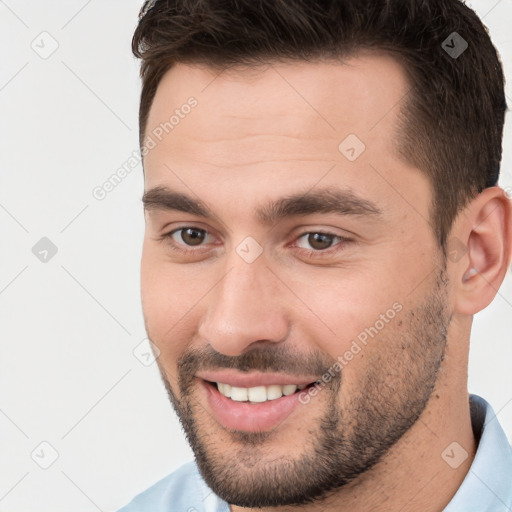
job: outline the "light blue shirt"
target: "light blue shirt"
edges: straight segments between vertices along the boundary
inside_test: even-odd
[[[473,430],[479,439],[477,452],[469,471],[457,492],[443,512],[512,512],[512,450],[491,406],[483,399],[475,395],[470,395]],[[117,512],[230,512],[229,505],[213,493],[201,477],[195,462],[189,462],[134,498],[130,503]]]

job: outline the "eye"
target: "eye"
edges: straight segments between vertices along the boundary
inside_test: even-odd
[[[206,230],[199,229],[192,227],[187,227],[185,228],[181,228],[172,232],[168,235],[174,235],[181,231],[179,238],[188,245],[195,246],[200,245],[202,241],[206,238]]]
[[[206,230],[191,226],[186,226],[174,230],[162,236],[162,239],[169,241],[173,249],[179,252],[186,253],[194,253],[198,251],[192,249],[187,249],[187,247],[200,247],[203,242],[210,236]]]
[[[315,255],[321,253],[332,253],[328,249],[335,247],[341,242],[348,243],[350,240],[344,237],[332,233],[322,232],[305,232],[297,238],[298,241],[297,246],[311,255]],[[340,241],[336,244],[334,243],[336,239]],[[308,246],[310,247],[304,246],[304,241]],[[303,240],[302,244],[299,242]]]
[[[350,239],[331,233],[318,231],[309,231],[303,233],[297,237],[294,247],[298,248],[308,256],[317,257],[327,256],[344,248],[350,241]],[[212,236],[207,230],[192,226],[183,226],[163,235],[160,239],[168,241],[172,249],[183,254],[198,254],[202,245],[207,245],[204,243],[207,239]],[[335,243],[337,239],[338,243]]]

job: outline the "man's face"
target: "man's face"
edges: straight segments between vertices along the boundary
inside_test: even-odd
[[[400,159],[393,146],[398,110],[409,88],[401,67],[388,57],[366,55],[339,63],[292,63],[219,74],[204,67],[176,65],[161,80],[149,117],[146,134],[154,140],[145,159],[146,225],[141,272],[142,302],[148,336],[159,352],[158,364],[171,399],[195,453],[200,470],[210,487],[229,503],[250,507],[306,503],[343,486],[375,465],[403,435],[423,411],[431,395],[443,357],[450,315],[444,263],[428,222],[432,192],[426,176]],[[167,192],[187,195],[189,199],[179,202]],[[204,211],[192,210],[192,202],[198,202]]]

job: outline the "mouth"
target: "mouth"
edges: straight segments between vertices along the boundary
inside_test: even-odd
[[[249,387],[241,387],[219,381],[211,381],[199,378],[200,389],[202,388],[207,406],[212,418],[226,430],[230,431],[261,432],[274,430],[282,423],[297,409],[304,406],[300,399],[300,395],[306,391],[317,382],[293,384],[274,384],[270,383]]]
[[[289,396],[299,392],[315,384],[315,382],[308,384],[287,384],[283,385],[277,384],[273,384],[264,386],[244,387],[233,386],[229,384],[220,382],[213,382],[205,381],[209,384],[215,387],[221,395],[233,401],[240,402],[247,402],[253,404],[266,402],[279,399],[284,396]]]

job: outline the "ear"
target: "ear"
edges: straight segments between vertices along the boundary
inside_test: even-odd
[[[452,263],[451,275],[454,282],[454,307],[457,312],[467,315],[473,315],[482,310],[490,304],[496,295],[510,266],[512,258],[512,202],[502,187],[491,187],[484,190],[466,207],[463,213],[454,224],[454,228],[448,241],[448,258]],[[460,259],[453,256],[456,254],[464,254]],[[452,258],[450,256],[450,244],[452,249]],[[457,247],[457,251],[453,251],[453,247]]]

